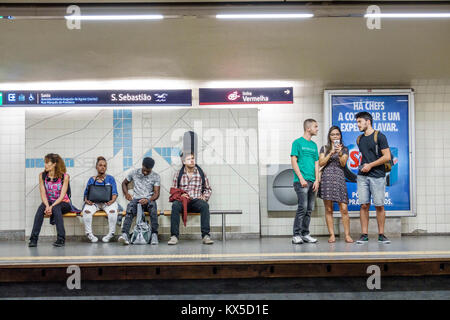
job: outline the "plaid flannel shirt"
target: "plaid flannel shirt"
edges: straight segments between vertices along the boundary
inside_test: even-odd
[[[205,173],[205,190],[202,195],[202,180],[200,175],[196,167],[190,180],[188,176],[185,169],[181,179],[179,188],[183,189],[187,192],[191,199],[197,199],[203,197],[205,201],[208,201],[211,195],[212,191],[207,177]],[[177,183],[179,171],[174,174],[172,187],[177,188]]]

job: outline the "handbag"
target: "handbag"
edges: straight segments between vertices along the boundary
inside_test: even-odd
[[[105,203],[109,202],[112,198],[112,186],[110,185],[106,185],[106,184],[105,180],[103,185],[96,185],[97,177],[95,178],[94,184],[90,185],[89,188],[87,198],[90,201],[94,203]]]

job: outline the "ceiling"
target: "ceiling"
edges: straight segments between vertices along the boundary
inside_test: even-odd
[[[330,85],[379,84],[407,84],[413,79],[450,79],[450,19],[398,20],[383,20],[379,30],[369,30],[363,17],[325,17],[299,21],[220,21],[213,18],[197,18],[190,15],[181,18],[142,22],[83,22],[80,30],[68,30],[65,19],[46,19],[0,20],[0,83],[40,81],[129,79],[183,79],[207,81],[214,80],[278,80],[319,79]],[[450,13],[450,5],[444,5],[439,8]],[[429,6],[430,11],[437,7]]]

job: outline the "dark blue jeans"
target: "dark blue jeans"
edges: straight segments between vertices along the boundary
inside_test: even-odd
[[[64,213],[71,212],[72,210],[70,204],[65,202],[61,202],[52,209],[52,215],[49,221],[53,224],[56,224],[57,235],[57,239],[65,241],[65,232],[64,223],[62,215]],[[37,242],[40,233],[44,218],[45,205],[42,202],[36,213],[32,230],[30,240],[36,240]]]
[[[126,214],[122,229],[122,233],[130,234],[129,233],[133,219],[137,214],[137,205],[140,199],[133,199],[127,206]],[[159,226],[157,212],[157,205],[155,201],[150,201],[147,205],[143,205],[142,208],[144,212],[149,212],[152,232],[157,234]]]
[[[305,236],[309,234],[309,228],[311,217],[311,213],[314,208],[315,202],[315,192],[312,190],[314,182],[308,181],[307,180],[308,186],[303,188],[299,182],[294,182],[294,190],[296,191],[298,199],[298,206],[294,222],[293,231],[294,236]]]
[[[188,204],[187,212],[200,212],[201,216],[201,231],[202,239],[205,235],[209,235],[210,231],[210,216],[209,205],[206,201],[199,199],[192,199]],[[179,231],[180,217],[183,213],[183,206],[182,202],[178,201],[174,201],[172,205],[171,220],[171,235],[179,238]]]

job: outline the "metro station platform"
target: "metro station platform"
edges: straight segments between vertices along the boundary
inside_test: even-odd
[[[116,242],[107,243],[67,242],[65,247],[59,248],[53,247],[51,241],[40,241],[37,248],[29,248],[26,241],[0,241],[0,282],[21,282],[64,281],[68,278],[67,267],[74,264],[80,267],[82,279],[95,281],[100,280],[178,279],[286,278],[293,277],[367,277],[367,267],[374,264],[379,266],[383,276],[429,276],[450,275],[450,236],[404,236],[400,238],[391,238],[392,244],[382,244],[372,237],[366,245],[348,244],[338,237],[336,243],[329,244],[326,237],[319,237],[319,243],[292,245],[290,237],[271,237],[256,239],[217,241],[212,245],[203,245],[200,240],[181,240],[177,246],[169,246],[166,241],[160,241],[159,245],[133,245],[125,246]]]

